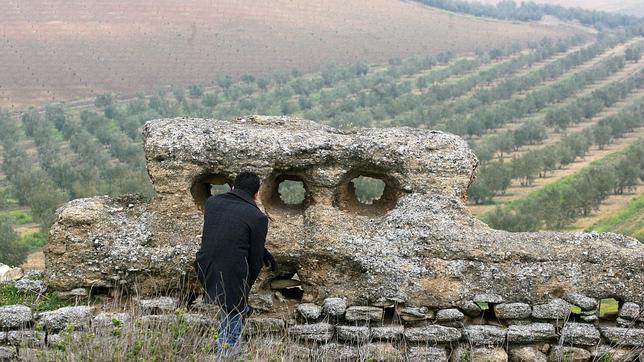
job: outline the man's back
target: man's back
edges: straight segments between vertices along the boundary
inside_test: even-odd
[[[245,309],[246,298],[261,269],[263,260],[265,239],[267,231],[268,219],[257,207],[249,194],[241,190],[233,190],[229,192],[209,197],[205,204],[204,215],[204,222],[201,247],[197,254],[196,265],[198,274],[206,293],[207,301],[216,303],[228,310],[236,309],[241,310]]]

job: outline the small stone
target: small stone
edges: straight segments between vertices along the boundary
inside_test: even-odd
[[[378,307],[362,306],[354,306],[347,308],[345,317],[347,321],[382,321],[384,316],[383,313],[383,309]]]
[[[63,307],[53,311],[40,313],[37,318],[40,323],[42,323],[46,330],[57,331],[64,329],[69,325],[73,325],[75,330],[84,329],[88,327],[93,316],[93,308],[86,306],[76,306],[74,307]]]
[[[459,310],[455,308],[452,308],[448,309],[443,309],[439,310],[436,314],[436,320],[439,322],[445,322],[460,321],[464,319],[464,314]]]
[[[484,303],[495,304],[499,304],[504,302],[504,298],[499,295],[495,294],[487,293],[483,293],[485,294],[477,294],[472,300],[476,303]]]
[[[555,299],[546,304],[536,305],[533,307],[532,316],[539,319],[549,319],[564,320],[570,315],[571,311],[571,305],[563,299]]]
[[[247,321],[247,331],[248,335],[261,335],[282,333],[285,332],[285,324],[284,320],[275,318],[249,318]]]
[[[341,298],[326,298],[323,303],[323,309],[326,314],[330,316],[336,317],[340,317],[344,315],[346,311],[347,307],[347,303],[345,299]]]
[[[561,331],[561,337],[564,344],[572,345],[591,346],[596,345],[600,341],[601,337],[599,331],[594,326],[590,324],[569,322],[565,324]]]
[[[480,316],[482,311],[481,310],[479,306],[479,305],[472,301],[465,301],[459,304],[459,308],[463,311],[463,313],[469,317],[474,318]]]
[[[318,342],[325,342],[329,340],[333,337],[334,328],[331,324],[325,323],[319,323],[315,324],[296,325],[289,327],[288,332],[290,337],[296,340],[300,340]]]
[[[23,273],[22,269],[17,267],[13,268],[9,266],[2,263],[0,263],[0,283],[3,282],[8,282],[17,280],[23,277]]]
[[[23,305],[9,305],[0,307],[0,329],[17,329],[24,328],[31,324],[33,318],[33,314],[31,308]]]
[[[576,362],[585,362],[589,361],[591,357],[591,353],[585,349],[573,347],[561,346],[554,346],[551,350],[548,356],[548,361],[559,362],[559,361]]]
[[[413,346],[408,349],[408,361],[424,361],[447,362],[448,360],[448,355],[446,349],[442,347],[437,347]]]
[[[361,349],[364,351],[365,360],[369,361],[380,362],[401,362],[406,360],[403,354],[400,349],[396,347],[389,343],[373,343],[365,346]]]
[[[305,303],[297,305],[297,311],[302,318],[306,321],[315,321],[321,317],[322,311],[322,307],[312,303]]]
[[[401,325],[397,325],[395,326],[391,326],[371,327],[371,337],[375,340],[390,340],[392,341],[399,340],[402,336],[404,332],[404,327]]]
[[[619,318],[616,318],[616,325],[619,327],[629,328],[635,325],[637,321],[625,319],[621,317],[617,317]]]
[[[644,346],[644,329],[627,328],[613,327],[604,327],[600,326],[599,329],[602,336],[607,339],[610,343],[614,345],[625,346],[633,346],[640,347]]]
[[[168,313],[173,313],[177,309],[178,305],[178,301],[176,298],[168,297],[160,297],[156,298],[139,300],[138,303],[141,309],[143,315],[148,315]]]
[[[431,326],[419,327],[414,327],[405,329],[404,334],[406,340],[413,342],[429,342],[440,343],[453,342],[458,340],[461,338],[462,334],[460,330],[456,328],[437,325],[429,325]]]
[[[248,299],[248,303],[251,307],[257,311],[270,311],[273,306],[273,292],[260,292],[258,293],[251,293]]]
[[[533,347],[511,347],[509,350],[509,362],[526,362],[528,361],[533,362],[547,362],[547,356],[543,353],[537,349]]]
[[[508,356],[504,348],[500,347],[492,348],[479,347],[475,347],[470,351],[471,361],[500,362],[508,362]]]
[[[336,333],[338,340],[354,343],[362,344],[369,341],[370,337],[370,331],[369,327],[355,326],[336,326]]]
[[[412,322],[433,319],[434,315],[433,311],[432,311],[425,307],[404,307],[406,308],[401,308],[398,312],[402,320],[408,322]]]
[[[15,282],[15,287],[19,290],[26,291],[37,294],[42,294],[46,292],[47,288],[46,283],[42,280],[28,279],[24,277],[23,278]]]
[[[0,361],[12,361],[17,359],[17,351],[15,347],[11,346],[0,346]]]
[[[587,323],[593,323],[597,321],[598,320],[598,316],[596,315],[581,315],[580,318],[583,321]]]
[[[356,360],[360,357],[360,353],[357,347],[344,345],[335,343],[327,343],[329,344],[324,344],[315,348],[311,351],[311,356],[313,360],[318,361],[339,361]]]
[[[494,305],[494,311],[497,318],[502,319],[524,319],[529,318],[532,313],[532,309],[528,304],[522,303],[504,303],[502,304]]]
[[[480,326],[468,326],[464,328],[463,333],[465,340],[469,342],[472,345],[501,345],[505,343],[506,337],[506,329],[500,327],[488,325],[482,325]]]
[[[563,299],[570,303],[580,307],[584,311],[596,310],[598,304],[596,299],[588,297],[579,293],[573,293],[565,295]]]
[[[30,330],[16,330],[7,332],[6,340],[9,344],[17,346],[43,346],[45,339],[45,332],[37,332]]]
[[[557,338],[555,329],[553,325],[549,323],[533,323],[528,325],[512,325],[508,327],[507,335],[508,343],[531,343],[549,341]]]
[[[637,303],[627,302],[622,305],[622,306],[619,311],[619,317],[629,320],[636,320],[639,316],[640,318],[640,307]]]

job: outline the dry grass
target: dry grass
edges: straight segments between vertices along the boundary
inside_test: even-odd
[[[579,32],[568,27],[526,23],[513,23],[453,14],[428,8],[412,2],[377,0],[302,2],[279,0],[264,2],[193,0],[126,1],[68,0],[36,1],[6,0],[0,12],[0,85],[0,105],[21,107],[56,100],[66,100],[111,91],[124,93],[141,91],[148,92],[167,85],[183,85],[213,81],[217,74],[267,74],[279,69],[298,68],[305,72],[313,71],[330,62],[344,63],[360,61],[371,63],[417,54],[433,54],[447,50],[463,53],[507,44],[514,41],[538,40],[546,36],[557,38]]]

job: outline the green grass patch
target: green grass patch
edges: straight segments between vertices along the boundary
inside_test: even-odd
[[[37,249],[46,246],[48,237],[47,233],[41,231],[37,231],[20,237],[19,242],[27,246],[31,250]]]
[[[33,219],[32,215],[25,212],[21,210],[15,210],[7,212],[8,216],[12,218],[14,224],[23,225],[33,223]]]
[[[619,309],[619,302],[613,298],[608,298],[604,299],[601,299],[599,303],[599,317],[603,318],[604,317],[608,315],[615,315],[618,313]]]
[[[606,232],[611,231],[618,232],[635,237],[640,241],[644,242],[644,194],[638,197],[633,199],[627,204],[625,208],[616,214],[600,220],[587,229],[587,231],[591,231]]]
[[[7,305],[22,304],[31,307],[34,311],[39,312],[53,310],[69,305],[69,303],[60,297],[57,292],[49,292],[39,296],[34,293],[19,290],[13,284],[2,284],[0,287],[0,305]]]

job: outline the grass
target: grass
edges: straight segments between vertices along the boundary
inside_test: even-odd
[[[47,237],[48,239],[47,233],[41,231],[37,231],[21,236],[19,242],[27,246],[31,250],[37,249],[43,247],[47,244]]]
[[[0,284],[0,306],[7,305],[22,304],[32,308],[34,311],[38,312],[54,310],[69,305],[69,302],[61,298],[57,292],[48,292],[42,295],[20,290],[11,284]]]
[[[593,230],[600,232],[614,231],[635,237],[640,241],[644,242],[644,219],[642,216],[644,212],[644,195],[640,195],[640,196],[631,200],[622,211],[616,214],[600,220],[591,226],[587,231]]]

